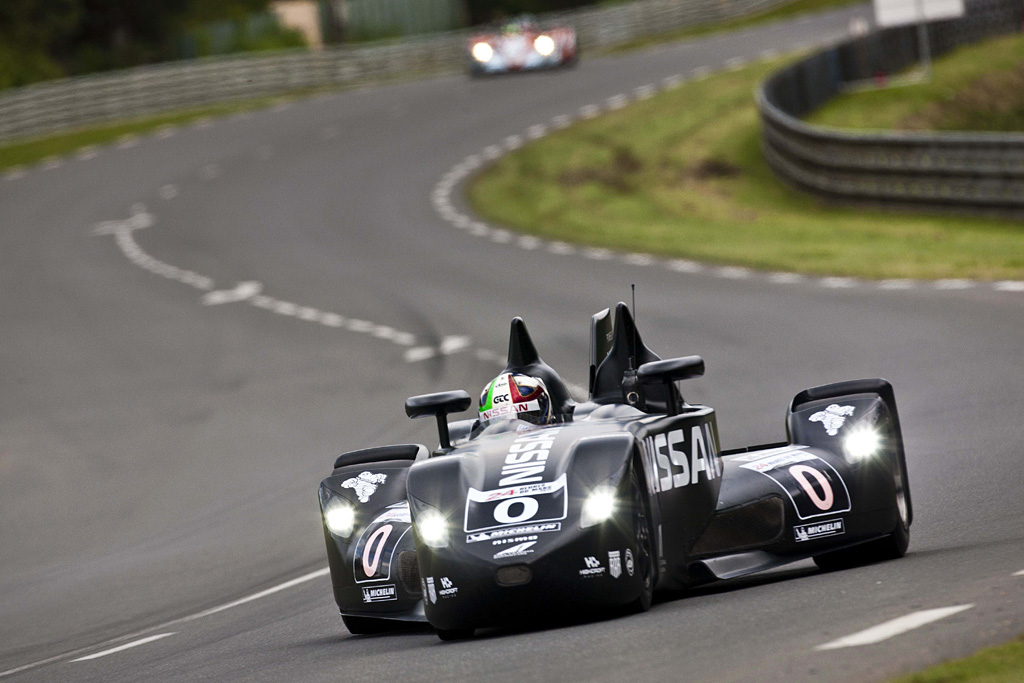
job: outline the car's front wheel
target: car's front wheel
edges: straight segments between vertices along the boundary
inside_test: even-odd
[[[634,466],[630,484],[632,501],[631,506],[632,518],[637,550],[635,558],[626,558],[627,573],[636,574],[640,583],[641,591],[639,596],[631,605],[631,611],[639,612],[649,610],[652,603],[655,580],[655,558],[646,491],[641,479],[639,467]],[[633,572],[629,571],[632,560]]]

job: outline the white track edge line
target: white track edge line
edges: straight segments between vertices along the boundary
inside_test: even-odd
[[[969,609],[973,608],[974,604],[955,606],[917,611],[815,647],[816,651],[829,650],[875,644]]]
[[[173,635],[177,632],[168,632],[147,637],[89,655],[70,660],[72,662],[78,662],[96,659],[112,654],[139,646]]]

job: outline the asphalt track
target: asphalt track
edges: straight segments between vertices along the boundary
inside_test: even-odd
[[[480,81],[456,77],[339,94],[247,116],[167,132],[0,178],[0,377],[0,675],[15,680],[451,680],[872,680],[922,666],[1024,633],[1024,489],[1021,406],[1024,294],[985,287],[886,289],[692,273],[476,239],[440,217],[430,199],[439,180],[460,160],[537,124],[671,76],[841,35],[861,8],[615,57],[586,59],[573,71]],[[902,560],[828,575],[805,563],[768,575],[723,583],[661,601],[648,614],[581,624],[547,624],[533,631],[487,631],[471,641],[444,644],[425,627],[390,636],[352,637],[343,629],[323,574],[250,601],[202,614],[326,566],[314,491],[338,452],[384,442],[435,439],[430,426],[403,418],[405,396],[456,387],[476,391],[496,372],[512,315],[523,315],[543,356],[571,382],[585,384],[588,315],[627,297],[630,283],[638,284],[639,322],[648,343],[664,355],[703,354],[709,372],[685,387],[688,399],[716,405],[725,448],[781,439],[788,398],[807,386],[867,375],[891,379],[902,411],[916,515],[910,554]],[[822,644],[916,611],[966,605],[973,607],[873,645],[816,651]],[[101,657],[72,661],[144,639],[153,639]]]

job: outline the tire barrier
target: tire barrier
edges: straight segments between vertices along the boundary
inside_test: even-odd
[[[857,132],[812,125],[799,120],[853,83],[899,72],[918,60],[918,28],[901,27],[870,34],[821,51],[771,75],[757,91],[756,99],[762,126],[762,147],[765,159],[775,174],[789,184],[827,199],[907,206],[973,208],[1015,212],[1024,209],[1024,134],[937,132]],[[933,55],[941,55],[961,46],[991,37],[1022,31],[1022,4],[1017,0],[969,0],[965,17],[928,25],[927,29]]]

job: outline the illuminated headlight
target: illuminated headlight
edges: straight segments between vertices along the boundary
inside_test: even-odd
[[[354,528],[355,520],[355,513],[352,505],[343,499],[337,498],[333,498],[328,500],[323,509],[324,520],[327,527],[330,532],[335,535],[346,539],[351,536]]]
[[[432,509],[428,509],[419,515],[416,524],[420,539],[428,546],[434,548],[444,548],[448,546],[448,523],[444,516],[436,510]]]
[[[843,443],[844,450],[851,460],[859,461],[876,455],[882,445],[881,435],[874,427],[867,425],[857,425],[850,430],[844,438]]]
[[[555,44],[553,39],[546,35],[539,35],[534,42],[534,47],[537,52],[543,56],[549,56],[555,51]]]
[[[494,52],[491,46],[484,42],[479,42],[474,45],[472,49],[472,55],[478,62],[489,62],[493,56]]]
[[[584,528],[598,524],[612,517],[616,510],[617,505],[615,489],[609,487],[598,487],[585,500],[582,508],[580,525]]]

